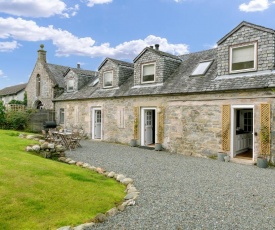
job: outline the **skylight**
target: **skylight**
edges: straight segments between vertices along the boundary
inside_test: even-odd
[[[212,64],[213,60],[209,60],[207,61],[203,61],[199,63],[192,73],[191,76],[204,75],[210,66]]]
[[[90,85],[90,86],[94,86],[99,82],[99,78],[95,79]]]

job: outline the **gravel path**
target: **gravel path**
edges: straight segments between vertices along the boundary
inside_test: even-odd
[[[135,206],[130,207],[113,217],[109,217],[107,222],[97,225],[96,229],[120,229],[131,230],[146,229],[150,230],[159,229],[163,230],[198,229],[275,229],[275,169],[260,169],[255,166],[250,166],[231,163],[220,162],[216,160],[183,156],[179,154],[172,154],[168,152],[159,152],[121,145],[88,140],[81,143],[83,147],[71,152],[65,155],[75,160],[86,162],[98,167],[102,167],[108,171],[114,171],[134,179],[134,184],[140,193]]]

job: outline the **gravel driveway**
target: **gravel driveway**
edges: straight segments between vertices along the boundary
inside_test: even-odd
[[[250,166],[231,163],[220,162],[216,160],[183,156],[179,154],[172,154],[168,152],[159,152],[137,148],[132,148],[128,146],[87,140],[81,143],[83,147],[71,152],[65,155],[75,160],[86,162],[98,167],[102,167],[108,171],[114,171],[134,179],[134,184],[140,193],[135,206],[130,207],[113,217],[109,217],[108,221],[97,225],[95,229],[118,229],[133,230],[144,229],[148,230],[161,229],[168,230],[193,229],[275,229],[275,169],[260,169],[255,166]]]

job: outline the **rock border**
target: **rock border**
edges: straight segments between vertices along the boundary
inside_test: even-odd
[[[58,161],[69,164],[70,165],[75,165],[79,167],[85,168],[110,178],[113,178],[119,182],[127,186],[125,191],[126,195],[124,198],[124,202],[121,204],[108,210],[105,214],[101,213],[99,213],[94,217],[92,222],[79,225],[75,227],[68,226],[64,226],[57,229],[58,230],[85,230],[89,229],[94,226],[95,226],[96,223],[101,223],[106,221],[108,217],[110,217],[114,216],[118,213],[123,211],[127,208],[126,207],[135,205],[135,200],[138,198],[139,194],[138,190],[136,188],[133,183],[133,179],[129,178],[128,179],[125,175],[116,173],[112,171],[109,172],[100,167],[96,167],[84,162],[78,161],[74,161],[73,159],[64,157],[60,157],[59,156]]]

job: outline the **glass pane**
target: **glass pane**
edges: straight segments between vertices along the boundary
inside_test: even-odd
[[[151,65],[144,65],[143,68],[143,82],[152,81],[154,81],[155,65],[153,64],[149,64]]]
[[[74,81],[73,80],[69,80],[67,84],[68,90],[73,90],[74,88]]]
[[[205,73],[209,67],[212,62],[213,61],[206,61],[208,62],[203,62],[198,65],[191,75],[201,75],[205,74]]]
[[[113,73],[111,72],[105,72],[104,75],[104,87],[111,86],[113,85]]]
[[[235,48],[232,49],[232,63],[238,63],[254,61],[254,45],[252,45],[248,46]]]

